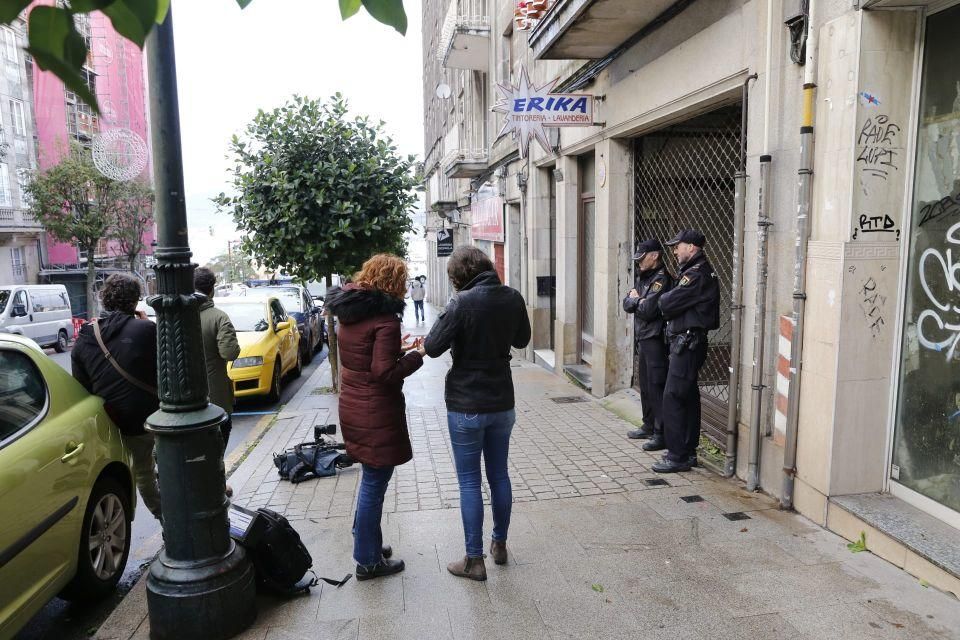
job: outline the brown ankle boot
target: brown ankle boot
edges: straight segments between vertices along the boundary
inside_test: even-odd
[[[506,541],[491,540],[490,554],[496,565],[502,565],[507,564],[508,560],[506,545]]]
[[[486,581],[487,575],[483,556],[474,558],[465,555],[463,560],[455,562],[449,563],[447,567],[449,572],[453,575],[479,581]]]

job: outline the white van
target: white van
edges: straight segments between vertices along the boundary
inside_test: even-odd
[[[29,337],[43,347],[54,347],[58,353],[67,350],[73,331],[72,312],[69,298],[64,285],[0,285],[0,332],[9,333]]]

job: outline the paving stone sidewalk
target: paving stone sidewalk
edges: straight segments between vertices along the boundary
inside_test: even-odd
[[[261,596],[259,619],[241,638],[431,639],[697,638],[936,639],[960,638],[960,604],[869,553],[851,553],[844,540],[797,515],[778,510],[776,502],[702,469],[662,477],[648,470],[656,459],[624,436],[630,426],[584,392],[530,363],[513,361],[518,410],[509,459],[515,504],[508,545],[511,563],[501,568],[488,561],[488,582],[476,583],[449,576],[445,564],[464,555],[458,493],[443,405],[443,377],[449,365],[449,356],[430,361],[406,383],[410,432],[416,457],[396,471],[385,502],[384,538],[408,564],[402,575],[361,583],[352,580],[340,589],[325,585],[306,596],[285,602]],[[271,454],[312,437],[313,425],[336,422],[336,397],[329,393],[330,373],[325,363],[289,405],[231,479],[238,504],[283,512],[301,533],[320,575],[339,578],[353,571],[351,523],[360,469],[345,469],[335,477],[294,485],[278,481]],[[142,585],[131,594],[130,614],[107,622],[98,638],[147,638]],[[425,332],[413,325],[412,310],[405,322],[413,334]],[[492,528],[488,511],[485,530]]]

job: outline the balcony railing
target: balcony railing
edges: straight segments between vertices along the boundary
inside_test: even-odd
[[[487,71],[489,64],[491,19],[487,0],[451,0],[442,28],[437,54],[440,61],[446,68]]]
[[[5,228],[20,228],[34,230],[40,230],[42,226],[39,222],[35,220],[29,211],[21,209],[8,207],[0,207],[0,227]]]

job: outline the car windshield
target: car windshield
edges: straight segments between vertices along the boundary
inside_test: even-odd
[[[289,312],[303,312],[302,297],[298,288],[294,287],[261,287],[248,290],[247,295],[249,297],[253,296],[262,298],[271,297],[275,297],[280,300],[284,308]]]
[[[269,324],[265,318],[264,313],[265,307],[260,304],[239,304],[223,303],[216,306],[226,313],[229,317],[237,332],[260,332],[265,331],[269,328]]]
[[[10,290],[4,289],[0,291],[0,313],[4,313],[8,301],[10,297]]]

